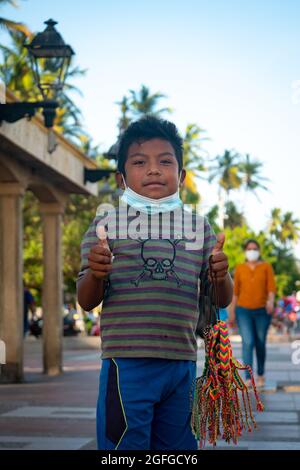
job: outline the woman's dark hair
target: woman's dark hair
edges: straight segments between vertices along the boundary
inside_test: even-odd
[[[155,117],[151,115],[146,115],[146,116],[130,124],[121,136],[118,146],[117,161],[118,159],[117,169],[125,175],[125,163],[127,159],[127,155],[130,145],[136,142],[144,142],[155,138],[159,138],[168,141],[172,146],[174,150],[180,172],[183,166],[183,140],[179,134],[178,130],[172,122]]]
[[[252,243],[256,244],[257,247],[260,251],[260,245],[258,241],[254,239],[248,239],[244,245],[244,250],[246,250],[249,244]]]

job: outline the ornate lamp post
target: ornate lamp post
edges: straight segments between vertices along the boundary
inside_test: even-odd
[[[36,83],[43,97],[44,101],[32,102],[21,102],[2,104],[0,106],[0,122],[3,121],[13,123],[24,117],[30,118],[35,115],[36,109],[43,108],[44,121],[46,128],[52,128],[56,113],[56,109],[59,105],[56,100],[63,87],[72,56],[74,52],[70,46],[65,44],[61,36],[55,28],[56,22],[51,19],[45,22],[47,26],[43,32],[39,33],[35,36],[30,44],[25,45],[30,56],[33,71]]]

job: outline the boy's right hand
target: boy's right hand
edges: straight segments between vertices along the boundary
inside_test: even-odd
[[[112,269],[112,252],[111,252],[106,238],[101,237],[98,243],[92,247],[91,246],[90,252],[88,256],[88,262],[89,268],[92,274],[98,279],[103,280],[107,279],[107,278],[110,273]]]

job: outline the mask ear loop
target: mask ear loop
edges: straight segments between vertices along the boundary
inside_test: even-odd
[[[124,176],[123,177],[123,173],[121,173],[122,178],[125,188],[126,190],[127,188],[127,187]]]
[[[182,168],[180,172],[179,179],[178,190],[180,190],[181,179],[182,173]]]

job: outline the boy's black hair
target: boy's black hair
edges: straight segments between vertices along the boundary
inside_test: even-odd
[[[183,140],[179,134],[178,130],[172,122],[158,118],[152,115],[147,115],[136,121],[131,123],[121,136],[118,147],[117,160],[117,169],[125,175],[125,163],[127,159],[128,150],[131,144],[137,142],[141,143],[155,138],[159,138],[168,141],[172,146],[174,150],[180,172],[183,166]]]
[[[260,249],[260,245],[258,241],[254,239],[248,239],[244,245],[244,250],[246,250],[249,244],[252,243],[256,244],[257,248]]]

